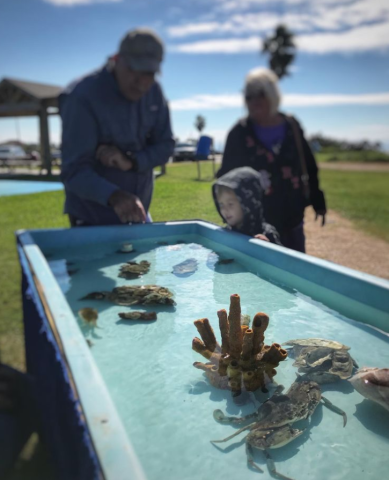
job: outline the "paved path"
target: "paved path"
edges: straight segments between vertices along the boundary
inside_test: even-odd
[[[314,222],[314,212],[311,208],[306,210],[305,227],[307,242],[307,253],[314,256],[324,259],[370,274],[389,279],[389,243],[385,241],[372,236],[353,226],[352,222],[331,210],[328,212],[326,225],[322,228],[318,221]]]
[[[351,163],[329,162],[321,162],[318,164],[320,169],[327,170],[353,171],[364,171],[385,172],[389,172],[389,163]]]

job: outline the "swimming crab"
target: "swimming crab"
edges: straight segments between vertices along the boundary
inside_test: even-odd
[[[311,338],[309,339],[290,340],[282,345],[292,346],[295,360],[293,366],[298,367],[298,372],[304,374],[300,379],[309,381],[310,380],[314,381],[320,384],[329,383],[349,378],[352,374],[353,368],[358,366],[354,359],[348,353],[349,347],[333,340]]]
[[[144,274],[148,273],[150,266],[150,262],[146,261],[147,260],[143,260],[138,263],[136,262],[130,261],[120,267],[119,277],[127,279],[133,279],[139,277]]]
[[[130,285],[128,286],[115,287],[111,292],[101,291],[103,292],[93,292],[80,299],[83,300],[91,299],[100,300],[107,300],[121,306],[129,306],[137,304],[157,304],[174,305],[175,303],[173,299],[173,293],[167,288],[156,285],[146,285],[142,286]]]
[[[266,458],[268,468],[271,474],[283,480],[293,480],[288,477],[278,473],[268,450],[274,448],[280,448],[293,440],[302,434],[303,430],[292,428],[293,423],[311,416],[320,402],[337,413],[343,415],[343,427],[347,422],[346,413],[334,405],[321,395],[320,386],[315,382],[310,381],[294,382],[286,394],[282,394],[283,387],[279,385],[272,397],[261,405],[257,411],[244,417],[226,417],[221,410],[215,410],[213,415],[216,421],[225,424],[240,424],[249,419],[254,419],[254,421],[223,440],[211,440],[212,444],[225,442],[238,435],[245,430],[251,430],[246,437],[246,449],[247,461],[250,466],[263,473],[263,470],[253,461],[253,448],[263,450]]]

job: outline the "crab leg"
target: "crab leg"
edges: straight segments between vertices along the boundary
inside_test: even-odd
[[[285,476],[278,472],[277,471],[273,460],[270,454],[267,450],[264,450],[264,454],[266,458],[268,468],[271,475],[282,480],[294,480],[290,477]]]
[[[213,412],[213,415],[214,419],[220,423],[227,424],[239,424],[243,423],[247,420],[258,416],[258,412],[257,411],[255,412],[242,417],[229,417],[225,416],[223,412],[218,409]]]
[[[211,443],[222,443],[227,441],[238,435],[242,432],[249,429],[255,425],[256,425],[256,422],[254,422],[238,430],[233,434],[221,440],[211,440]]]
[[[262,473],[264,473],[262,469],[254,462],[253,455],[253,450],[252,446],[248,443],[246,441],[246,449],[247,463],[253,468],[257,470]]]
[[[322,400],[324,405],[328,408],[332,410],[336,413],[343,416],[343,427],[345,427],[347,423],[347,416],[345,412],[338,407],[337,407],[331,402],[327,399],[325,397],[321,396],[321,400]]]

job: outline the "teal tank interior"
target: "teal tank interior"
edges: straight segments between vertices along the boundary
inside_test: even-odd
[[[39,261],[48,265],[47,278],[42,280],[43,295],[48,295],[51,275],[56,283],[53,291],[64,303],[67,334],[58,331],[65,357],[85,355],[84,363],[91,362],[101,377],[101,388],[105,389],[140,467],[134,478],[181,480],[255,478],[271,478],[263,451],[254,449],[254,462],[265,472],[261,475],[246,462],[245,441],[248,429],[225,443],[210,443],[233,435],[242,425],[221,424],[215,421],[212,413],[218,409],[228,416],[243,416],[253,413],[283,384],[285,393],[299,376],[290,348],[288,358],[276,367],[277,373],[264,389],[233,396],[232,391],[215,388],[201,370],[194,368],[193,362],[208,362],[200,354],[192,350],[192,339],[198,335],[194,320],[208,318],[217,338],[221,342],[217,311],[228,310],[232,293],[240,296],[242,314],[253,318],[258,311],[269,315],[269,325],[265,333],[265,344],[284,344],[287,340],[317,338],[334,340],[350,347],[349,353],[359,367],[389,368],[389,329],[388,282],[334,266],[333,272],[331,264],[216,229],[206,224],[195,227],[189,222],[169,230],[169,225],[147,227],[148,237],[139,226],[134,236],[132,229],[102,230],[98,236],[94,228],[62,235],[59,231],[31,232],[30,243],[19,233],[33,271],[35,252],[29,252],[32,237],[43,254],[36,262],[38,276],[44,272],[38,268]],[[385,478],[388,467],[387,453],[389,445],[389,410],[361,396],[347,379],[320,385],[322,395],[347,414],[347,426],[343,426],[343,417],[319,404],[310,417],[292,424],[303,433],[288,444],[269,450],[279,473],[294,480],[319,480]],[[115,287],[155,285],[169,289],[176,304],[144,304],[124,305],[111,293]],[[119,277],[121,265],[149,262],[149,271],[136,278]],[[156,314],[157,320],[129,320],[121,317],[133,311]],[[80,386],[80,400],[85,412],[99,398],[83,398]],[[115,480],[104,460],[104,452],[96,448],[106,476]],[[47,301],[55,322],[55,299]],[[76,377],[82,379],[81,367],[73,367],[68,361],[70,370],[77,370]],[[70,346],[75,337],[78,348]]]

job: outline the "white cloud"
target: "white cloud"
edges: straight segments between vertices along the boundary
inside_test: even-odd
[[[170,101],[169,105],[171,109],[176,111],[181,110],[218,110],[226,108],[236,108],[243,105],[243,97],[239,94],[209,95],[205,94],[203,95],[197,95],[187,98]]]
[[[231,38],[216,40],[210,40],[188,43],[178,45],[168,48],[172,51],[194,54],[198,54],[221,53],[225,54],[230,53],[236,53],[258,51],[259,53],[261,44],[259,38],[255,36],[243,39],[231,39]]]
[[[387,50],[389,47],[389,21],[382,24],[372,25],[358,28],[342,33],[331,33],[304,35],[296,38],[296,42],[299,49],[303,51],[322,54],[322,53],[343,52],[356,52],[376,50]]]
[[[344,94],[284,94],[282,100],[282,105],[286,107],[328,107],[346,105],[357,105],[366,106],[379,105],[377,106],[389,105],[389,92],[381,93],[348,95]],[[174,111],[196,110],[200,111],[207,110],[218,110],[232,108],[238,108],[243,106],[243,98],[241,94],[236,93],[234,94],[208,95],[206,94],[200,95],[196,95],[186,98],[174,100],[170,102],[170,108]]]
[[[106,3],[118,3],[122,1],[123,0],[43,0],[47,3],[54,4],[52,5],[59,6],[66,6],[85,5],[89,4]]]
[[[296,43],[299,51],[321,54],[339,52],[347,53],[377,50],[389,50],[389,19],[387,22],[353,29],[345,32],[327,33],[319,33],[296,36]],[[220,53],[225,54],[251,52],[259,52],[261,45],[261,40],[257,35],[244,38],[228,38],[213,40],[215,39],[180,44],[170,47],[170,50],[180,52],[192,54],[201,54]]]
[[[298,46],[300,51],[320,53],[369,51],[389,48],[389,2],[385,0],[317,0],[310,2],[302,0],[232,0],[227,2],[217,1],[210,7],[217,19],[212,21],[184,22],[167,28],[168,35],[173,38],[198,37],[195,42],[176,45],[175,50],[187,53],[233,53],[254,51],[258,49],[253,39],[272,31],[277,24],[284,23],[295,33]],[[283,5],[283,9],[274,10],[274,4]],[[227,38],[219,38],[228,34]]]

